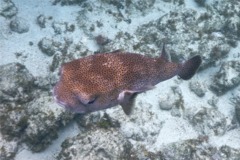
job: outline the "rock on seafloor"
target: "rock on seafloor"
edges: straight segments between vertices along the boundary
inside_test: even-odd
[[[0,73],[1,77],[0,78],[0,101],[2,105],[5,102],[15,102],[22,103],[30,101],[30,100],[34,98],[29,94],[33,91],[34,82],[34,78],[29,72],[24,65],[23,65],[19,63],[11,63],[0,67]]]
[[[205,135],[209,136],[214,135],[224,135],[227,129],[226,118],[222,113],[215,109],[209,108],[203,108],[201,109],[195,113],[191,113],[192,118],[191,116],[190,118],[188,114],[187,117],[189,118],[190,124],[191,122],[196,131],[197,130],[200,135]]]
[[[2,17],[10,18],[16,15],[18,10],[17,9],[14,3],[10,0],[1,0],[0,3],[0,15],[4,16]]]
[[[82,133],[77,136],[76,137],[65,140],[62,144],[62,150],[58,156],[57,160],[80,159],[130,159],[134,158],[132,154],[132,144],[122,135],[121,135],[119,131],[115,129],[107,129],[109,130],[101,129],[97,129],[86,132],[87,133]]]
[[[0,83],[1,88],[0,91],[0,131],[3,138],[8,142],[16,141],[17,144],[26,143],[30,147],[32,151],[38,152],[45,149],[49,145],[53,139],[56,139],[58,135],[57,131],[60,127],[64,126],[73,118],[73,114],[67,112],[54,103],[51,93],[44,91],[40,90],[35,84],[35,79],[29,72],[24,65],[17,63],[9,63],[11,64],[3,65],[0,69],[1,76]],[[1,147],[3,151],[5,147]]]
[[[20,34],[24,33],[29,31],[29,25],[27,21],[28,20],[26,20],[22,18],[17,17],[11,21],[10,24],[10,28],[11,30]]]
[[[231,97],[232,101],[230,101],[234,104],[235,110],[235,114],[238,121],[240,124],[240,88],[235,95],[233,95],[232,99]]]
[[[14,159],[15,156],[18,150],[18,141],[16,140],[10,140],[12,141],[6,140],[4,139],[1,133],[0,134],[0,140],[1,138],[0,145],[0,159],[3,160],[10,160]]]
[[[198,54],[203,57],[203,63],[200,69],[204,69],[213,64],[219,59],[227,55],[230,50],[230,46],[228,43],[228,39],[224,36],[218,36],[214,32],[224,27],[224,24],[216,24],[212,22],[220,23],[224,17],[219,17],[214,14],[210,16],[210,13],[199,13],[193,10],[180,9],[170,13],[166,15],[139,27],[136,32],[138,37],[143,37],[140,42],[133,47],[143,52],[147,52],[151,51],[159,53],[161,44],[163,43],[175,44],[170,46],[169,50],[171,51],[172,60],[187,59],[187,57],[192,56]],[[155,47],[151,47],[153,43]],[[180,35],[182,36],[175,36]]]
[[[181,115],[181,114],[180,110],[184,109],[184,101],[182,96],[182,92],[180,88],[175,86],[172,86],[170,91],[165,94],[160,96],[159,99],[159,103],[160,109],[165,110],[171,110],[171,115],[176,117],[180,117]]]
[[[58,129],[64,126],[70,121],[72,120],[73,116],[73,114],[66,112],[63,108],[59,108],[59,106],[55,104],[54,103],[52,97],[49,96],[48,93],[42,93],[40,96],[33,101],[28,104],[27,107],[28,114],[29,116],[27,120],[28,125],[24,131],[24,135],[23,138],[25,143],[30,147],[32,151],[38,152],[43,150],[47,148],[51,143],[54,139],[58,138]]]
[[[240,151],[229,146],[213,147],[215,146],[210,145],[207,143],[208,139],[207,137],[199,137],[199,139],[195,140],[188,140],[171,144],[164,147],[162,151],[163,157],[164,160],[178,160],[182,159],[187,160],[204,160],[209,159],[216,160],[225,159],[223,160],[231,159],[235,160],[239,159],[240,153]]]
[[[238,61],[227,61],[229,62],[224,62],[221,66],[220,70],[216,73],[213,79],[213,82],[210,87],[217,95],[222,95],[226,92],[234,88],[240,84],[240,62]]]
[[[206,87],[203,85],[204,84],[197,81],[191,81],[189,84],[189,86],[190,90],[196,94],[197,96],[202,97],[204,96],[206,92]]]

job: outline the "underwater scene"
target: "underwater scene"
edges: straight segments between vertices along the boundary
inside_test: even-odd
[[[157,160],[240,160],[240,32],[240,0],[234,0],[0,0],[0,160]]]

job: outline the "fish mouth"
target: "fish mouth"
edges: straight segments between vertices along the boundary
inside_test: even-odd
[[[57,95],[55,91],[56,91],[54,86],[53,94],[54,100],[58,105],[62,107],[68,111],[69,111],[82,114],[87,113],[87,111],[83,109],[81,109],[78,107],[73,107],[72,105],[68,105],[70,104],[65,102],[61,100],[60,99],[58,95]]]
[[[68,104],[60,100],[58,94],[56,93],[58,88],[58,87],[59,86],[55,85],[52,92],[53,97],[55,102],[61,106],[62,107],[66,108],[67,105]]]
[[[67,105],[68,104],[60,100],[59,99],[57,95],[53,93],[54,101],[61,106],[61,107],[66,108]]]
[[[68,104],[67,103],[62,101],[58,99],[58,97],[54,95],[54,99],[57,104],[67,110],[72,112],[84,114],[84,113],[88,113],[84,110],[80,109],[77,107],[73,107]]]

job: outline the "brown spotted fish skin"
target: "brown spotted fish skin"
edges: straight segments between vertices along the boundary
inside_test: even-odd
[[[178,74],[182,79],[190,79],[195,74],[201,63],[201,56],[196,56],[184,63],[174,63],[167,60],[164,47],[160,57],[154,58],[147,57],[139,54],[118,52],[97,54],[75,60],[64,64],[61,68],[61,73],[59,81],[54,88],[54,96],[58,104],[72,111],[80,113],[86,113],[100,110],[112,107],[120,104],[126,114],[130,114],[133,106],[134,106],[134,99],[138,93],[144,92],[150,89],[155,85],[162,81],[169,79]]]

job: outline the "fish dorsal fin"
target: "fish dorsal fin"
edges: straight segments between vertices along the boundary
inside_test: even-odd
[[[130,115],[132,111],[132,109],[134,105],[135,99],[137,95],[137,92],[135,92],[126,90],[120,93],[118,98],[119,102],[119,103],[121,106],[123,110],[126,115]]]
[[[137,96],[137,94],[154,88],[154,86],[150,85],[146,85],[148,86],[145,86],[138,90],[125,90],[120,93],[118,97],[119,104],[121,105],[123,110],[126,115],[130,115],[132,111],[134,105],[135,99]]]
[[[171,58],[169,54],[166,52],[165,48],[165,44],[163,44],[162,52],[160,58],[161,59],[165,61],[166,62],[171,62]]]
[[[117,53],[125,51],[122,49],[116,49],[118,50],[114,50],[108,53]]]

